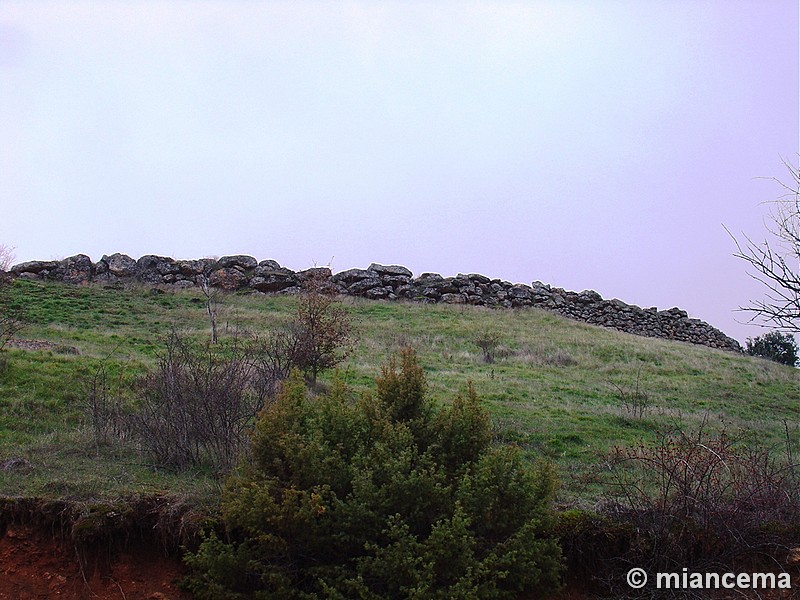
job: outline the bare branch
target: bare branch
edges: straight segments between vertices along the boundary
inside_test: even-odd
[[[217,323],[220,296],[222,292],[218,288],[214,288],[210,286],[208,278],[204,275],[198,275],[196,281],[206,299],[206,311],[210,319],[211,331],[211,343],[216,344],[218,340]]]
[[[15,259],[14,251],[14,247],[4,245],[0,243],[0,271],[8,271],[13,263]]]
[[[744,234],[742,244],[726,229],[736,245],[737,251],[734,256],[745,261],[751,269],[747,274],[766,287],[766,299],[751,301],[750,305],[738,309],[752,314],[750,322],[766,327],[776,327],[789,331],[800,332],[800,169],[784,160],[784,164],[789,171],[791,179],[789,184],[773,178],[786,192],[777,199],[769,202],[771,209],[766,227],[769,237],[759,244]]]

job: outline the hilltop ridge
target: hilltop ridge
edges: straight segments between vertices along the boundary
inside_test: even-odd
[[[113,253],[94,263],[88,255],[80,254],[60,260],[23,262],[10,267],[11,276],[25,279],[48,280],[77,285],[89,284],[120,285],[136,283],[187,289],[203,284],[229,292],[242,291],[265,294],[290,294],[299,292],[304,280],[313,274],[327,278],[339,294],[378,300],[402,300],[432,303],[465,304],[503,308],[536,307],[576,320],[641,336],[682,341],[737,352],[743,351],[738,342],[702,320],[689,318],[687,312],[676,307],[665,310],[638,307],[616,299],[605,299],[595,291],[572,292],[536,281],[530,284],[514,283],[474,273],[445,277],[437,273],[423,273],[415,278],[407,267],[373,263],[367,268],[353,268],[335,273],[325,266],[295,272],[272,260],[259,260],[249,255],[232,255],[215,258],[184,260],[154,255],[145,255],[136,260],[125,254]]]

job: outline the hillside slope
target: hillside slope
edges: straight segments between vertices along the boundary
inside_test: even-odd
[[[498,439],[519,444],[531,458],[550,458],[562,469],[562,501],[594,502],[598,489],[586,485],[587,477],[610,446],[634,444],[665,428],[690,428],[704,421],[712,428],[742,429],[764,442],[779,444],[788,435],[796,442],[800,394],[796,370],[758,359],[679,342],[638,337],[574,321],[534,308],[496,310],[474,306],[369,301],[346,297],[345,302],[357,321],[360,343],[343,369],[344,378],[357,391],[367,390],[385,358],[402,346],[414,346],[425,369],[434,398],[446,403],[471,381],[492,412]],[[197,290],[163,291],[138,288],[120,289],[19,280],[14,283],[14,296],[26,307],[31,323],[21,335],[39,344],[23,344],[6,352],[6,365],[0,377],[0,496],[112,497],[166,491],[212,502],[218,486],[207,474],[175,474],[152,469],[134,449],[124,443],[97,444],[91,431],[87,400],[92,379],[103,367],[109,387],[124,387],[153,363],[166,335],[172,327],[207,340],[208,325],[203,298]],[[291,296],[229,295],[225,297],[220,321],[224,336],[236,331],[263,332],[287,319],[295,303]],[[498,337],[494,363],[487,364],[475,340],[488,332]]]

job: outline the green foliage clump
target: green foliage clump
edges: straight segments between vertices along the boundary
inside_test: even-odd
[[[530,468],[514,447],[492,447],[490,418],[472,388],[446,408],[435,408],[427,397],[425,376],[412,350],[406,350],[383,367],[376,393],[353,400],[341,382],[335,381],[326,395],[311,399],[299,375],[288,381],[278,399],[262,411],[256,424],[249,460],[228,480],[221,500],[226,537],[210,536],[187,560],[192,572],[186,586],[200,598],[514,598],[523,593],[545,593],[559,588],[561,566],[559,545],[552,533],[552,501],[556,480],[549,466]]]
[[[755,338],[748,338],[746,341],[746,350],[749,355],[754,356],[759,356],[779,363],[794,366],[798,363],[798,347],[794,337],[790,334],[784,334],[778,331],[774,331]]]

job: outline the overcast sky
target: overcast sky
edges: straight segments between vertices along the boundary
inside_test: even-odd
[[[380,262],[449,275],[471,271],[522,283],[539,280],[572,290],[591,289],[641,306],[680,307],[742,341],[763,331],[736,323],[747,318],[733,309],[763,294],[749,278],[724,227],[762,238],[767,202],[782,193],[770,177],[788,178],[782,159],[797,163],[799,132],[798,0],[462,1],[328,1],[54,2],[1,0],[0,13],[0,243],[16,246],[17,261],[119,252],[191,258],[238,253],[273,259],[294,269],[331,263],[334,271]]]

